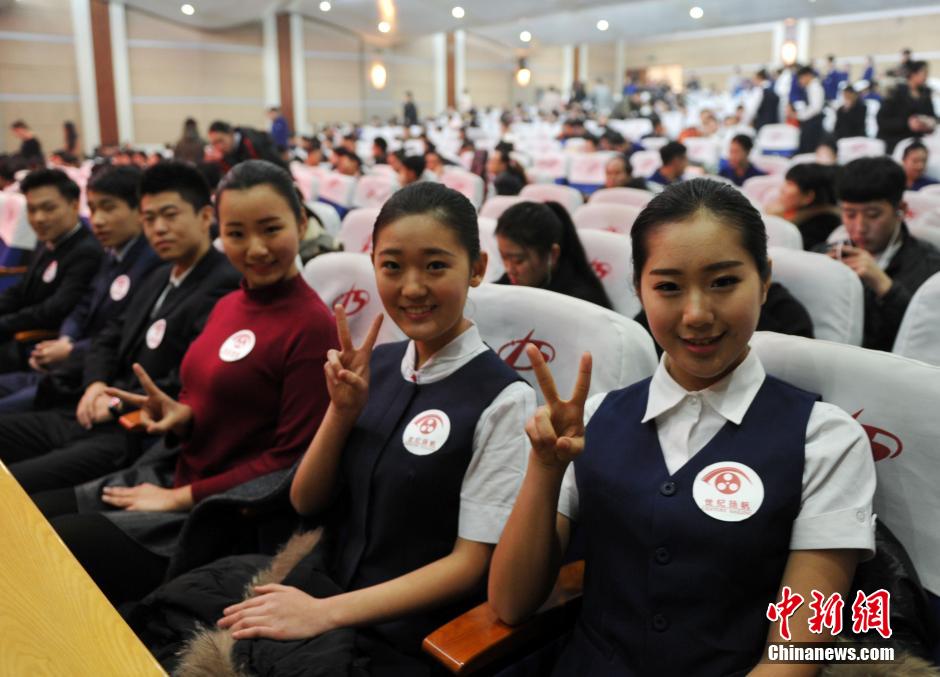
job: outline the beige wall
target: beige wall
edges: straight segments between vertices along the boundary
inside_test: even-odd
[[[307,19],[304,23],[304,41],[306,77],[307,113],[308,121],[316,125],[331,122],[358,121],[362,119],[364,111],[362,101],[367,92],[364,87],[366,83],[366,66],[363,59],[361,40],[353,34],[340,31],[330,26]]]
[[[419,116],[423,117],[433,115],[439,112],[435,110],[435,84],[434,39],[431,35],[426,37],[399,43],[386,53],[386,66],[390,75],[386,93],[385,117],[393,115],[401,117],[405,92],[412,92]]]
[[[475,106],[480,107],[496,106],[507,107],[512,103],[514,66],[515,58],[513,50],[468,32],[466,38],[466,71],[465,82]]]
[[[563,77],[563,50],[561,46],[548,45],[544,46],[539,45],[530,50],[526,58],[529,67],[532,73],[531,83],[528,87],[529,101],[534,103],[537,90],[545,90],[550,86],[554,86],[561,92]]]
[[[72,33],[71,13],[68,0],[32,0],[28,3],[10,3],[0,10],[0,31],[13,34],[7,39],[0,40],[0,152],[16,152],[21,142],[9,131],[9,125],[16,119],[24,119],[37,135],[46,154],[64,145],[63,121],[70,120],[81,130],[78,82]]]
[[[126,12],[130,84],[136,144],[175,143],[180,136],[184,119],[189,116],[196,118],[203,136],[213,120],[220,119],[235,124],[266,129],[269,123],[264,115],[262,49],[262,31],[260,23],[223,31],[208,31],[181,25],[129,8]]]
[[[621,76],[616,75],[616,42],[588,44],[588,81],[589,89],[593,86],[597,78],[601,78],[611,91],[615,91],[621,82]]]

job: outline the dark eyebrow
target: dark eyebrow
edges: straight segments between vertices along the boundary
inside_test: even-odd
[[[444,249],[438,248],[427,248],[420,251],[422,254],[428,256],[444,256],[454,258],[457,256],[456,255]],[[389,249],[384,249],[378,252],[379,255],[399,256],[403,253],[401,249],[387,248]]]
[[[738,267],[744,264],[743,262],[735,260],[729,260],[710,264],[704,267],[704,270],[708,272],[713,272]],[[683,275],[683,272],[677,269],[655,269],[650,271],[650,274],[666,276],[679,276]]]

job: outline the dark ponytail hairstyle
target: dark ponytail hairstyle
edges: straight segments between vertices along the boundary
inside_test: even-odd
[[[631,230],[634,270],[634,286],[639,288],[642,271],[649,257],[648,236],[659,226],[688,220],[701,211],[709,212],[716,220],[738,231],[742,245],[753,258],[761,279],[766,280],[770,274],[770,265],[767,254],[767,234],[761,214],[740,191],[729,185],[709,179],[694,179],[667,186],[664,191],[655,196],[638,216]]]
[[[612,304],[589,262],[573,222],[568,212],[561,204],[551,201],[545,203],[524,201],[507,208],[498,219],[495,233],[508,239],[523,247],[531,249],[543,256],[547,256],[555,244],[559,245],[560,253],[556,268],[560,272],[568,273],[593,290],[604,302],[599,304],[611,309]]]
[[[292,177],[285,169],[266,160],[249,160],[238,164],[229,171],[220,182],[216,192],[215,208],[217,221],[222,197],[226,190],[246,190],[261,185],[268,185],[287,201],[299,224],[307,224],[306,212],[294,184]]]
[[[479,259],[481,250],[477,217],[477,213],[471,202],[462,194],[439,183],[431,181],[423,181],[413,183],[395,192],[383,205],[377,217],[373,228],[372,243],[375,251],[378,234],[382,228],[402,218],[417,215],[428,215],[454,231],[463,247],[467,251],[471,264]]]

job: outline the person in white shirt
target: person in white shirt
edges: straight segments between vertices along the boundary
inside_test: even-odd
[[[809,66],[804,66],[797,71],[796,76],[801,87],[806,91],[807,102],[797,102],[795,106],[796,116],[800,125],[800,143],[797,153],[812,153],[823,139],[823,112],[826,100],[824,89],[814,69]]]
[[[767,642],[831,642],[827,629],[816,635],[808,630],[809,606],[804,604],[788,621],[789,634],[766,619],[768,607],[789,594],[846,594],[858,560],[874,554],[874,467],[866,432],[845,412],[767,374],[749,345],[772,277],[762,217],[735,188],[702,178],[669,186],[649,203],[632,228],[635,284],[655,338],[665,353],[653,378],[589,399],[591,356],[585,353],[572,397],[562,401],[549,370],[531,345],[528,350],[546,402],[526,426],[532,447],[523,485],[492,560],[489,588],[489,602],[502,620],[513,625],[535,611],[551,591],[575,521],[585,544],[585,588],[579,620],[553,674],[773,674],[777,666],[760,663]],[[819,666],[788,665],[786,675],[814,675]]]

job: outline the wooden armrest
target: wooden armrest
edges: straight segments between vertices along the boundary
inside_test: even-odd
[[[21,343],[30,343],[59,338],[59,332],[52,330],[38,329],[36,330],[27,330],[14,333],[14,340]]]
[[[141,420],[141,414],[140,409],[123,415],[118,419],[121,426],[130,432],[145,432],[145,427]]]
[[[26,266],[16,266],[6,267],[0,266],[0,276],[6,276],[21,275],[27,273],[28,267]]]
[[[481,604],[433,632],[423,640],[422,649],[454,674],[468,675],[490,665],[497,660],[564,629],[570,626],[579,608],[583,585],[584,561],[578,561],[562,567],[554,589],[546,602],[532,618],[518,626],[509,626],[499,620],[495,612],[488,603]]]

